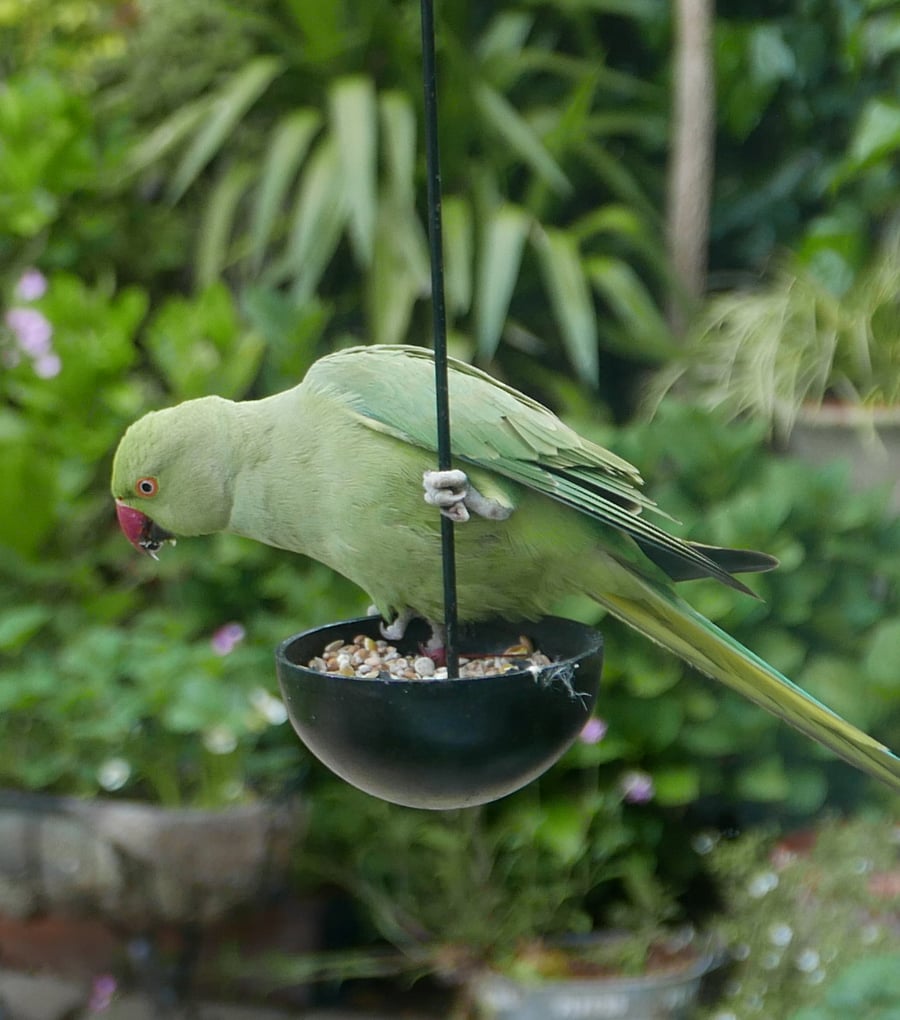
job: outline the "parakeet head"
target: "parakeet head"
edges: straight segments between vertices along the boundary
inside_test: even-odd
[[[228,410],[235,405],[218,397],[207,397],[183,403],[175,407],[149,413],[129,427],[121,440],[113,461],[111,488],[121,529],[130,542],[139,550],[154,556],[162,544],[178,535],[202,535],[222,530],[229,521],[234,470]]]

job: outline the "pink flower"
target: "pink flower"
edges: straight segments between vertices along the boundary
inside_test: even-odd
[[[45,379],[56,377],[61,372],[61,359],[56,353],[51,351],[34,359],[33,366],[36,375]]]
[[[653,799],[655,791],[652,777],[647,773],[636,769],[625,772],[618,781],[624,800],[629,803],[636,804],[646,803]]]
[[[23,352],[34,358],[50,353],[51,349],[52,326],[48,319],[37,309],[14,307],[6,313],[5,322],[15,335],[18,345]]]
[[[218,628],[211,637],[211,645],[215,654],[222,656],[230,654],[233,650],[244,638],[246,634],[245,628],[239,622],[230,622]]]
[[[97,1013],[106,1011],[109,1007],[117,990],[117,982],[114,976],[110,974],[97,975],[93,980],[91,992],[87,1007],[89,1011]]]
[[[15,288],[15,296],[20,300],[28,302],[40,299],[47,291],[47,281],[44,275],[38,270],[34,268],[29,268],[23,272]]]
[[[603,720],[597,717],[593,717],[585,724],[580,733],[579,740],[583,743],[589,745],[594,745],[602,741],[606,734],[608,729],[607,723]]]

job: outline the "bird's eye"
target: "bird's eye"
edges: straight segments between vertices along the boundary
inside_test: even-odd
[[[135,485],[135,491],[137,495],[146,498],[152,497],[156,495],[158,491],[158,480],[154,477],[145,477],[138,479]]]

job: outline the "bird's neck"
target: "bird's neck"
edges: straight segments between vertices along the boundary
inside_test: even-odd
[[[310,406],[309,394],[299,387],[264,399],[235,404],[231,420],[232,443],[240,468],[234,478],[230,520],[227,530],[273,546],[315,556],[321,538],[318,532],[321,517],[316,512],[316,496],[319,486],[316,435],[328,426],[317,409]]]

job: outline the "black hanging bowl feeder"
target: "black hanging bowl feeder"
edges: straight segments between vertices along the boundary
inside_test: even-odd
[[[569,748],[590,716],[596,698],[602,664],[602,637],[597,631],[573,621],[551,617],[519,624],[491,620],[461,629],[459,653],[498,653],[516,643],[523,633],[554,662],[550,666],[526,668],[486,677],[413,680],[359,678],[320,673],[304,665],[335,639],[349,640],[358,635],[380,638],[378,616],[331,624],[287,639],[276,650],[278,679],[293,728],[312,753],[341,778],[365,792],[394,803],[417,808],[444,809],[467,807],[498,799],[522,787],[548,769]],[[429,632],[414,622],[399,645],[401,651],[414,651]]]

